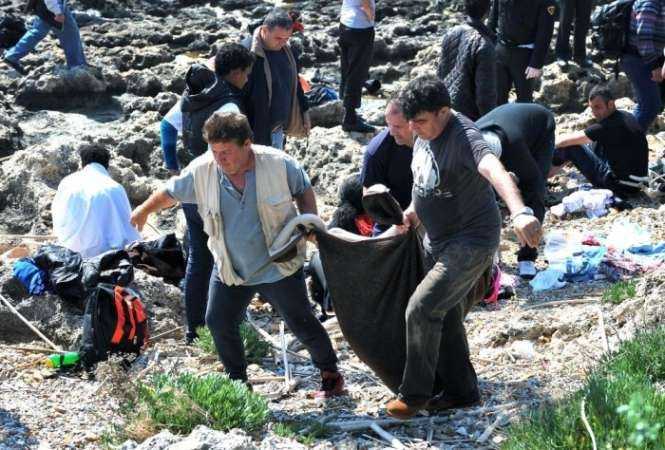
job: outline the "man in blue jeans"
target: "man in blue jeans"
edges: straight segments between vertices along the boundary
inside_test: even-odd
[[[613,94],[607,87],[600,85],[593,88],[589,95],[589,106],[597,122],[584,130],[561,136],[556,140],[556,150],[549,175],[553,176],[566,161],[572,162],[579,171],[597,188],[608,189],[620,195],[629,195],[639,192],[638,188],[626,186],[621,181],[632,181],[630,175],[642,177],[647,176],[649,149],[645,134],[634,116],[627,112],[616,109]]]
[[[86,61],[81,40],[78,26],[66,0],[37,0],[29,2],[28,6],[36,15],[31,27],[14,47],[5,52],[2,60],[22,75],[27,75],[27,71],[19,61],[34,49],[39,42],[51,31],[58,37],[65,54],[68,69],[86,65]]]
[[[145,223],[149,214],[174,205],[178,201],[196,205],[202,219],[216,267],[211,278],[206,323],[211,332],[219,356],[230,378],[247,382],[247,363],[239,328],[251,299],[259,292],[277,310],[293,333],[309,351],[314,365],[321,371],[321,389],[316,395],[322,397],[341,395],[344,390],[344,379],[337,369],[337,358],[324,328],[314,315],[308,301],[303,274],[305,243],[300,241],[289,260],[271,261],[268,250],[287,223],[299,213],[317,214],[316,198],[306,173],[298,163],[284,152],[252,143],[252,131],[246,117],[239,113],[215,113],[204,124],[204,135],[211,149],[191,162],[180,176],[171,178],[165,188],[155,193],[132,213],[132,223],[141,228]]]
[[[628,50],[621,60],[621,67],[631,81],[637,104],[633,113],[641,127],[646,132],[656,117],[663,109],[663,76],[661,68],[665,59],[662,54],[665,47],[665,0],[636,0],[633,5],[628,36]]]

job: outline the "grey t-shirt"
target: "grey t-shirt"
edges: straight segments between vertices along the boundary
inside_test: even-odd
[[[283,278],[276,265],[271,264],[261,269],[269,259],[268,249],[258,213],[257,204],[255,171],[251,170],[245,174],[245,187],[242,193],[237,190],[218,167],[220,187],[220,199],[225,241],[232,265],[237,274],[245,280],[244,285],[252,285],[276,282]],[[181,175],[170,179],[166,185],[167,192],[174,198],[183,203],[197,203],[195,193],[193,174],[186,168]],[[292,196],[298,196],[311,186],[310,180],[304,170],[293,159],[285,159],[287,180]]]
[[[499,245],[501,220],[494,193],[489,182],[480,174],[477,167],[481,159],[492,152],[473,123],[462,114],[453,113],[442,134],[432,141],[417,139],[413,152],[412,169],[414,176],[413,200],[416,212],[423,224],[427,233],[424,243],[426,249],[435,256],[439,254],[447,242],[463,240],[472,244],[490,247]]]

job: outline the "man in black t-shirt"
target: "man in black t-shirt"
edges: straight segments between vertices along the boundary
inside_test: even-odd
[[[594,116],[598,121],[583,131],[566,135],[557,139],[553,165],[550,176],[555,175],[566,161],[572,162],[594,187],[612,190],[615,194],[628,195],[639,192],[638,188],[623,185],[620,181],[632,181],[630,175],[645,177],[648,171],[648,145],[645,134],[632,114],[616,109],[612,92],[606,86],[595,86],[589,94],[589,106]]]
[[[469,357],[469,351],[463,324],[464,317],[473,305],[467,301],[468,294],[480,278],[491,266],[499,243],[501,220],[492,187],[499,193],[512,213],[513,227],[521,243],[536,247],[541,237],[540,223],[524,205],[515,183],[483,139],[478,129],[468,118],[452,110],[450,97],[443,81],[434,76],[421,76],[409,82],[399,97],[399,102],[411,128],[418,137],[414,145],[412,167],[414,178],[413,201],[404,214],[404,227],[416,227],[420,221],[427,232],[423,243],[426,253],[427,273],[410,298],[405,314],[406,328],[406,362],[398,398],[385,405],[389,415],[401,419],[410,418],[423,408],[436,411],[467,406],[479,402],[477,378]],[[442,393],[434,392],[437,376],[441,381]]]
[[[385,113],[385,119],[388,126],[370,141],[365,150],[361,175],[361,180],[363,187],[363,191],[375,184],[382,184],[389,188],[391,193],[404,210],[411,204],[411,192],[413,184],[413,176],[411,170],[412,152],[414,137],[404,116],[397,100],[393,99],[388,103]],[[388,229],[375,223],[373,232],[375,236]]]
[[[549,172],[554,150],[556,126],[553,113],[539,104],[509,103],[498,107],[479,119],[476,124],[483,134],[483,136],[507,170],[513,172],[518,179],[517,183],[526,205],[531,208],[536,218],[542,222],[545,214],[545,196],[547,191],[546,180]],[[535,260],[538,254],[537,249],[527,246],[521,246],[517,254],[519,276],[532,279],[536,274]]]

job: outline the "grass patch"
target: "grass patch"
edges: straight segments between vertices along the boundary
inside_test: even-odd
[[[266,401],[261,396],[250,391],[243,383],[219,374],[212,374],[201,377],[189,374],[184,374],[177,377],[159,374],[139,384],[135,398],[129,399],[125,407],[127,422],[125,433],[134,440],[141,441],[163,429],[167,429],[174,433],[188,434],[198,425],[205,425],[213,429],[226,431],[236,427],[249,432],[261,429],[268,420],[269,412]]]
[[[275,435],[286,438],[294,439],[303,445],[310,446],[314,445],[315,441],[327,437],[330,431],[326,426],[315,420],[309,420],[305,421],[291,421],[279,422],[274,424],[272,430]]]
[[[260,363],[263,358],[268,356],[271,346],[268,342],[263,339],[253,327],[246,322],[242,322],[240,326],[240,334],[245,350],[247,361],[250,363]],[[213,339],[209,330],[207,327],[199,327],[197,330],[198,337],[196,341],[197,346],[202,350],[207,353],[216,355],[217,354]]]
[[[584,398],[586,415],[595,435],[599,449],[665,449],[665,393],[655,385],[665,382],[665,326],[657,330],[639,335],[634,340],[624,343],[617,353],[602,362],[600,367],[590,374],[583,388],[562,401],[547,405],[531,413],[529,417],[509,428],[507,441],[503,445],[504,450],[549,449],[589,449],[593,445],[580,417],[581,402]]]
[[[603,292],[602,300],[605,302],[609,302],[615,304],[620,304],[625,300],[629,298],[633,298],[636,294],[636,283],[633,281],[629,281],[625,282],[619,282],[614,284],[608,288]]]

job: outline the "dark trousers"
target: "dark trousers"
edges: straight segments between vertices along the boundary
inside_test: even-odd
[[[276,282],[249,286],[227,286],[218,278],[216,267],[210,285],[208,306],[205,319],[210,330],[218,353],[227,373],[231,379],[247,380],[246,370],[247,366],[244,348],[239,331],[239,327],[244,318],[247,307],[254,295],[258,293],[278,311],[288,327],[309,352],[317,369],[335,372],[337,360],[330,339],[322,325],[314,316],[307,297],[306,288],[302,268],[290,276]]]
[[[561,9],[559,29],[556,44],[556,57],[566,60],[571,59],[571,50],[569,40],[573,23],[573,18],[575,19],[574,28],[573,58],[579,61],[586,58],[586,39],[590,24],[590,19],[592,8],[592,0],[561,0],[560,5]]]
[[[362,88],[368,77],[373,51],[375,33],[374,28],[358,29],[350,28],[340,24],[338,41],[341,53],[341,73],[340,96],[343,100],[344,107],[350,109],[356,109],[360,107],[361,103]]]
[[[400,397],[408,404],[420,405],[432,398],[436,374],[442,379],[445,398],[467,400],[478,396],[477,376],[470,360],[467,340],[463,320],[473,304],[468,294],[492,263],[496,247],[484,247],[455,242],[446,246],[436,259],[427,258],[429,270],[410,298],[405,315],[406,321],[406,361],[402,382],[399,389]]]
[[[621,67],[631,82],[635,99],[637,102],[633,114],[642,128],[646,132],[653,122],[658,114],[663,111],[663,98],[662,83],[657,83],[651,79],[651,71],[640,56],[631,54],[624,54],[620,60]]]
[[[530,61],[532,50],[524,48],[509,47],[499,43],[496,46],[497,68],[497,105],[508,103],[509,93],[514,84],[517,95],[517,102],[526,103],[531,103],[533,99],[534,84],[534,80],[527,80],[525,73]]]
[[[187,337],[194,337],[196,328],[205,325],[205,318],[208,295],[208,287],[214,262],[213,257],[207,246],[208,237],[203,228],[203,222],[198,212],[196,204],[183,204],[182,206],[187,225],[188,249],[188,254],[184,286],[184,300],[187,323]]]
[[[551,165],[554,152],[555,138],[554,129],[550,130],[544,130],[538,142],[534,144],[530,148],[525,145],[513,145],[502,153],[501,160],[507,170],[516,174],[519,179],[518,187],[523,198],[525,205],[533,209],[535,216],[542,224],[546,210],[545,197],[547,190],[546,181]],[[522,246],[517,253],[517,261],[535,261],[538,254],[537,248]]]
[[[586,145],[558,148],[553,159],[553,164],[559,166],[569,160],[594,187],[604,189],[613,189],[616,185],[616,178],[607,160],[598,155],[596,144],[586,144]]]

